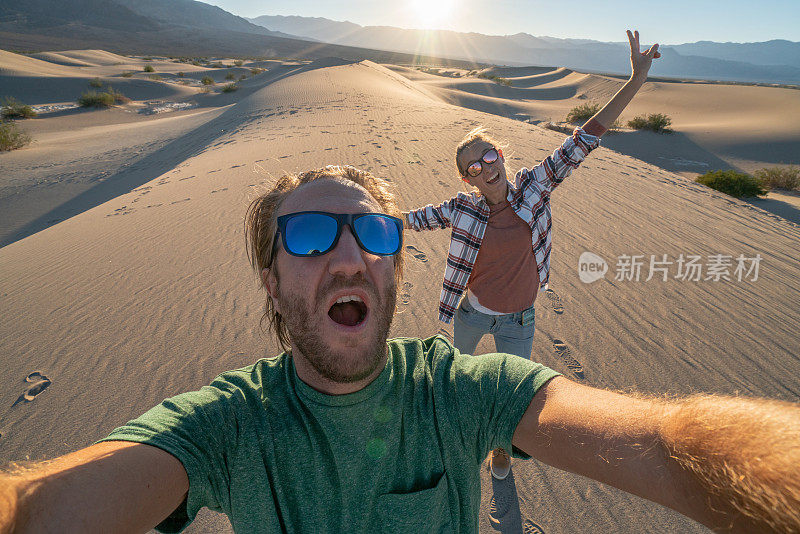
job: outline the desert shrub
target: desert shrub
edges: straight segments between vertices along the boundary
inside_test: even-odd
[[[121,92],[109,86],[107,92],[109,94],[113,97],[115,103],[120,104],[130,103],[131,99],[126,96]]]
[[[637,116],[633,119],[628,121],[628,127],[639,130],[642,129],[650,130],[659,133],[669,133],[673,131],[669,127],[671,124],[671,118],[665,114],[658,113],[656,114],[650,114],[646,116]]]
[[[154,59],[151,57],[144,57],[143,60],[146,61],[151,61]]]
[[[89,85],[92,87],[97,88],[101,88],[103,85],[103,81],[98,77],[95,78],[89,81]]]
[[[215,63],[209,65],[210,68],[226,68],[224,67],[226,66],[219,62],[215,62]]]
[[[178,72],[177,75],[179,77],[184,77],[185,75],[185,73],[181,71],[182,72]]]
[[[37,116],[37,113],[28,105],[26,105],[12,97],[8,97],[4,99],[2,107],[0,110],[0,114],[3,119],[28,118],[32,118]]]
[[[766,187],[791,190],[796,189],[800,189],[800,168],[793,167],[779,167],[763,168],[756,171],[753,175],[762,182]]]
[[[572,108],[565,118],[566,122],[574,123],[586,121],[595,115],[601,108],[600,103],[584,103]]]
[[[151,74],[153,75],[149,75],[148,78],[155,81],[159,81],[162,80],[162,76],[161,76],[157,74]]]
[[[496,83],[501,84],[507,86],[511,86],[512,84],[511,80],[494,75],[478,74],[478,78],[488,79],[493,81]]]
[[[239,78],[240,81],[245,79],[248,77],[244,74],[241,74]]]
[[[711,171],[699,176],[695,180],[696,182],[737,198],[758,196],[766,194],[763,184],[759,179],[745,173],[741,173],[733,170],[718,171]]]
[[[191,64],[195,66],[200,66],[202,65],[201,62],[197,61],[192,61]]]
[[[146,65],[143,69],[144,72],[154,72],[154,69],[152,65]]]
[[[235,75],[234,74],[229,72],[225,77],[226,80],[233,80],[235,79]]]
[[[257,75],[265,71],[263,70],[265,69],[257,68],[252,68],[251,70],[251,74],[253,75]]]
[[[235,66],[240,67],[243,65],[243,61],[241,60],[235,60],[234,63]]]
[[[234,83],[229,83],[222,87],[221,92],[226,93],[237,91],[239,87]]]
[[[115,103],[115,99],[113,95],[107,92],[92,91],[85,91],[78,100],[77,103],[83,107],[109,107]]]
[[[207,86],[216,84],[212,77],[208,76],[204,76],[201,80],[202,84]]]
[[[31,142],[31,137],[19,128],[12,122],[8,121],[6,122],[0,122],[0,151],[8,151],[20,148]]]
[[[127,78],[132,77],[133,73],[134,72],[124,72],[120,75],[123,77]]]

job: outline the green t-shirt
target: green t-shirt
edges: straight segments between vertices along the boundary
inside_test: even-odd
[[[356,393],[334,396],[315,391],[297,377],[290,353],[285,353],[218,376],[210,386],[170,398],[113,432],[102,441],[121,440],[150,444],[169,452],[181,461],[189,477],[189,492],[185,502],[157,527],[163,532],[178,532],[188,525],[202,506],[227,514],[236,532],[476,532],[480,500],[479,467],[489,452],[498,446],[512,452],[512,434],[537,389],[559,373],[523,358],[498,354],[476,356],[462,355],[438,335],[427,340],[400,338],[388,341],[389,355],[385,369],[371,384]]]

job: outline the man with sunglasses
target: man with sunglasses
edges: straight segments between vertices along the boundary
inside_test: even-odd
[[[156,525],[161,532],[179,532],[203,506],[226,513],[236,532],[477,532],[480,501],[480,466],[488,451],[499,446],[603,482],[674,509],[710,527],[739,532],[800,531],[800,406],[778,401],[698,396],[677,401],[626,396],[577,384],[528,359],[502,354],[475,357],[461,354],[442,337],[387,339],[402,270],[402,237],[398,209],[384,181],[350,167],[330,167],[280,179],[274,187],[251,204],[246,220],[249,256],[267,292],[265,317],[287,352],[223,374],[201,390],[173,396],[90,447],[39,465],[19,467],[0,477],[0,532],[144,532]]]

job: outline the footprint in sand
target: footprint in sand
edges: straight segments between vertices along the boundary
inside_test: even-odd
[[[29,374],[25,379],[26,382],[38,382],[44,380],[49,380],[46,376],[41,373],[37,371]]]
[[[414,285],[409,282],[404,282],[402,288],[400,295],[400,300],[403,305],[409,305],[411,297],[410,292]]]
[[[551,289],[547,289],[545,293],[551,303],[553,309],[556,314],[562,314],[564,311],[563,303],[557,293]]]
[[[522,526],[522,530],[523,534],[544,534],[544,530],[539,525],[534,522],[530,520],[525,520]]]
[[[412,255],[414,257],[421,262],[426,263],[428,259],[426,254],[415,247],[410,245],[406,246],[406,248]]]
[[[14,403],[12,407],[22,402],[31,402],[51,384],[51,380],[41,373],[39,372],[32,372],[25,379],[25,381],[31,384],[18,398]]]
[[[511,497],[504,492],[500,492],[494,495],[490,501],[489,512],[490,519],[498,520],[502,518],[510,511],[512,502]]]
[[[556,353],[565,363],[570,370],[578,377],[583,378],[583,367],[579,362],[572,357],[570,348],[560,339],[553,339],[553,346]]]
[[[450,184],[448,184],[445,182],[441,180],[438,180],[438,184],[446,187]]]

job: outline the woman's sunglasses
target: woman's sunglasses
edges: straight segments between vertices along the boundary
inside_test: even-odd
[[[400,218],[378,213],[340,214],[316,211],[306,211],[284,215],[277,218],[278,227],[277,234],[281,235],[283,247],[290,255],[302,257],[311,257],[323,255],[335,248],[345,225],[349,227],[360,248],[373,255],[388,256],[397,254],[401,250],[403,225]]]
[[[466,176],[467,174],[472,177],[478,176],[483,171],[483,163],[492,164],[496,162],[499,156],[497,150],[493,147],[486,150],[483,154],[480,159],[470,163],[466,168],[466,172],[462,175]]]

